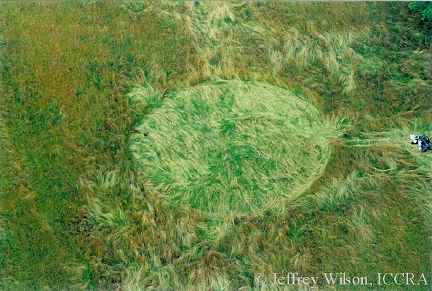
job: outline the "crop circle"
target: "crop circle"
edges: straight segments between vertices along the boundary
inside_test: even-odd
[[[160,104],[144,115],[132,138],[131,150],[139,168],[148,183],[150,190],[159,192],[173,205],[186,204],[195,209],[214,215],[246,215],[256,211],[279,205],[284,198],[295,198],[318,175],[328,160],[330,153],[328,138],[336,131],[330,122],[323,122],[317,109],[307,102],[295,96],[288,90],[260,83],[249,83],[238,81],[224,81],[216,83],[201,85],[179,91],[163,99]]]

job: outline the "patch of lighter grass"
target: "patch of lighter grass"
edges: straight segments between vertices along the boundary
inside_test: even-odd
[[[410,179],[417,178],[407,186],[409,192],[419,203],[423,212],[423,216],[428,226],[432,225],[432,188],[429,182],[432,178],[432,152],[420,152],[416,146],[410,144],[409,135],[413,133],[425,133],[430,135],[432,127],[428,124],[415,119],[397,128],[391,128],[385,131],[364,133],[362,138],[352,139],[345,144],[354,147],[360,147],[383,148],[387,150],[388,154],[382,157],[383,165],[379,168],[373,165],[369,166],[374,172],[374,176],[381,175],[385,175],[394,178]],[[392,155],[393,152],[402,152],[406,158],[414,162],[410,169],[401,169],[401,163],[406,164],[408,161],[396,160]],[[330,203],[333,198],[338,198],[354,192],[352,187],[348,193],[345,188],[343,191],[338,190],[337,193],[344,193],[344,195],[329,195],[327,192],[322,199]],[[347,183],[346,186],[350,187],[353,183]],[[372,188],[377,186],[373,184]],[[352,179],[347,179],[352,182]]]
[[[284,35],[284,45],[282,51],[283,59],[286,65],[300,68],[304,68],[314,65],[319,65],[323,67],[328,74],[329,78],[341,87],[344,93],[348,94],[356,89],[354,74],[355,74],[355,66],[363,59],[351,47],[355,40],[363,37],[367,34],[367,30],[363,31],[347,32],[329,32],[321,33],[317,30],[307,34],[301,33],[293,27]],[[273,58],[273,51],[270,56],[272,63],[280,61]]]
[[[240,63],[247,62],[247,57],[239,45],[246,40],[259,47],[266,47],[260,52],[256,52],[258,58],[263,56],[274,78],[278,79],[278,75],[287,70],[291,71],[295,68],[301,71],[312,68],[318,68],[326,72],[329,80],[345,94],[349,94],[355,91],[357,87],[355,79],[356,66],[363,61],[362,57],[352,49],[354,42],[367,37],[369,28],[346,30],[333,29],[324,32],[313,22],[307,22],[299,27],[291,26],[281,32],[277,38],[272,28],[253,17],[242,19],[242,6],[234,1],[209,1],[195,7],[190,3],[184,7],[181,13],[172,8],[173,18],[188,36],[193,47],[198,53],[202,67],[201,72],[203,77],[218,76],[222,78],[237,78],[241,69]],[[291,6],[292,10],[300,13],[306,13],[301,6]],[[191,72],[191,77],[197,73]]]
[[[432,179],[432,151],[424,152],[420,152],[416,146],[410,144],[409,139],[409,134],[414,133],[425,133],[430,136],[432,129],[432,125],[414,120],[411,125],[395,129],[390,130],[381,134],[391,141],[393,145],[396,145],[412,156],[415,160],[417,168],[406,174],[413,175],[417,174],[427,179],[413,185],[412,185],[410,190],[421,203],[424,213],[423,213],[428,225],[432,225],[432,185],[429,183]]]
[[[239,81],[220,81],[183,90],[169,96],[162,101],[155,103],[155,95],[150,94],[143,103],[153,104],[153,110],[143,116],[142,123],[135,128],[137,133],[132,136],[130,147],[139,169],[147,181],[149,190],[161,193],[173,206],[188,205],[193,208],[216,217],[229,217],[261,212],[267,209],[281,209],[284,199],[294,199],[303,193],[323,171],[331,153],[329,140],[339,134],[335,122],[323,120],[317,109],[284,89],[260,83],[246,83]],[[138,88],[130,98],[144,97],[151,90],[144,89],[141,95]]]

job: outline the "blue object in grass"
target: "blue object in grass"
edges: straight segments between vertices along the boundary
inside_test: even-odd
[[[429,137],[425,135],[419,135],[411,134],[410,136],[410,140],[411,144],[417,144],[419,151],[424,152],[429,151],[427,150],[432,150],[432,145],[431,141]]]

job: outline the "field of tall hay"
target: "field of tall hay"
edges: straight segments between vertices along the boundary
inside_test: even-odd
[[[432,280],[430,276],[432,209],[432,152],[421,153],[407,141],[410,133],[432,134],[430,95],[432,91],[432,49],[425,23],[404,3],[241,1],[82,0],[78,1],[7,1],[0,3],[0,290],[54,289],[153,290],[294,290],[308,287],[274,281],[275,274],[283,278],[289,273],[318,277],[318,284],[310,287],[357,290],[384,288],[377,280],[377,273],[415,273],[417,286],[389,284],[390,290],[428,290]],[[329,272],[365,277],[373,285],[329,284],[323,276]]]

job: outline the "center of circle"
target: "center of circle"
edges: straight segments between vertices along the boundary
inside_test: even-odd
[[[212,84],[201,85],[177,92],[167,97],[149,113],[145,114],[132,139],[131,149],[138,166],[149,185],[151,191],[159,192],[174,206],[186,204],[195,209],[214,215],[244,215],[278,205],[286,198],[295,198],[319,173],[328,160],[330,153],[327,137],[335,130],[328,122],[323,122],[317,109],[307,102],[295,96],[288,90],[260,83],[247,83],[239,81],[226,81]]]

